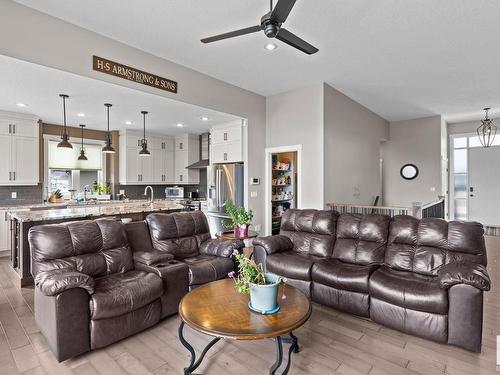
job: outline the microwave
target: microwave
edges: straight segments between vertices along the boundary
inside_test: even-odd
[[[165,195],[167,199],[180,199],[184,198],[184,188],[175,186],[176,187],[166,187],[165,190]]]

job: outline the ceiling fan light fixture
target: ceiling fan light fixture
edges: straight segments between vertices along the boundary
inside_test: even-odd
[[[266,43],[264,47],[267,51],[273,51],[277,49],[278,47],[278,45],[274,43]]]
[[[486,148],[490,147],[493,143],[495,139],[497,132],[497,128],[494,124],[492,119],[489,118],[489,110],[492,109],[488,107],[484,108],[485,114],[485,119],[481,120],[481,125],[477,129],[477,134],[480,142],[483,147]]]

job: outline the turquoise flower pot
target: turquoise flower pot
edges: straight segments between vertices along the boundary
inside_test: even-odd
[[[266,281],[270,284],[264,285],[260,285],[252,284],[250,287],[250,300],[251,308],[260,312],[264,313],[276,310],[278,308],[278,304],[277,299],[279,286],[281,279],[278,275],[267,273],[265,275]]]

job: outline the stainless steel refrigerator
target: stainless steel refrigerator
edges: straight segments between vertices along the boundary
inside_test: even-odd
[[[223,205],[228,200],[232,201],[235,205],[244,205],[244,168],[243,164],[221,164],[207,167],[207,210],[206,214],[209,223],[212,236],[217,232],[228,230],[223,223],[228,217]]]

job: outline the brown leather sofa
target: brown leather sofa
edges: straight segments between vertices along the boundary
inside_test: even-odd
[[[440,342],[459,346],[472,351],[481,351],[483,292],[490,289],[490,282],[486,269],[486,252],[482,225],[472,222],[449,222],[439,219],[418,219],[408,216],[397,216],[393,218],[383,215],[339,214],[333,211],[299,210],[287,210],[282,220],[280,235],[254,239],[256,261],[263,264],[267,271],[286,277],[289,283],[299,288],[316,302],[371,319],[376,322],[407,333]]]
[[[145,222],[138,222],[125,225],[119,221],[105,219],[36,226],[29,230],[29,240],[32,259],[32,273],[35,279],[35,318],[56,358],[61,361],[88,351],[106,346],[154,325],[162,318],[177,313],[179,301],[188,291],[189,286],[225,277],[232,262],[230,255],[244,246],[240,241],[218,241],[209,239],[207,220],[201,212],[170,214],[155,214]]]

